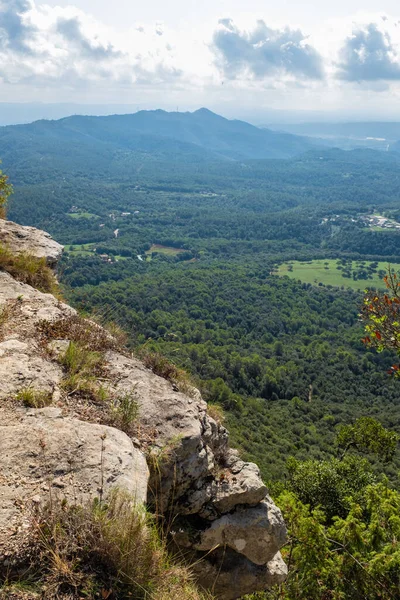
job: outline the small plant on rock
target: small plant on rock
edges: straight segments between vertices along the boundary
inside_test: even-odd
[[[131,433],[134,425],[137,421],[139,416],[139,405],[134,390],[120,395],[111,402],[111,421],[114,426],[126,433]]]
[[[32,286],[42,292],[48,293],[52,293],[57,296],[59,293],[58,283],[52,270],[47,266],[45,258],[38,258],[26,253],[20,253],[16,254],[3,245],[0,245],[0,270],[4,270],[17,280]]]
[[[102,327],[90,319],[86,319],[75,313],[71,313],[59,319],[51,321],[44,320],[39,323],[38,328],[44,341],[48,342],[52,340],[67,339],[79,344],[80,346],[92,351],[103,352],[107,350],[119,349],[119,342],[111,336],[111,334]]]
[[[218,425],[222,425],[224,423],[225,419],[225,414],[223,409],[220,405],[213,403],[208,403],[207,406],[207,412],[210,417],[215,420]]]
[[[27,387],[22,389],[18,392],[16,396],[16,400],[23,403],[24,406],[32,408],[43,408],[50,405],[52,400],[52,396],[50,392],[42,390],[38,390],[31,387]]]
[[[14,311],[16,307],[16,305],[14,301],[6,303],[0,307],[0,341],[3,341],[6,326]]]
[[[104,357],[102,353],[89,350],[84,346],[77,342],[71,341],[68,346],[67,350],[59,358],[59,363],[66,368],[67,374],[62,383],[62,387],[70,393],[68,394],[81,393],[101,403],[107,399],[107,393],[104,387],[98,384],[98,377],[102,376],[104,365]]]
[[[175,386],[176,390],[186,394],[192,396],[194,391],[194,387],[191,382],[188,374],[184,370],[179,368],[168,359],[158,352],[144,351],[142,350],[139,355],[145,366],[157,375],[165,379]]]

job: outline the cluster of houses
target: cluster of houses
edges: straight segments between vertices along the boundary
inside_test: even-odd
[[[349,220],[354,223],[358,222],[362,222],[365,226],[370,227],[376,227],[384,229],[400,230],[400,223],[388,218],[381,215],[373,215],[370,214],[366,215],[362,215],[348,219],[348,218],[344,220]],[[332,215],[334,216],[322,218],[321,225],[325,224],[329,222],[333,222],[343,220],[344,217],[339,215]]]
[[[400,224],[386,217],[379,215],[368,215],[361,217],[361,220],[365,222],[369,227],[379,227],[387,229],[395,229],[400,230]]]

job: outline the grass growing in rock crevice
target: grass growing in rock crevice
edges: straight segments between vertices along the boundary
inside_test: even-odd
[[[12,317],[14,317],[17,311],[17,308],[19,304],[19,299],[15,300],[9,300],[0,307],[0,342],[3,341],[7,327]]]
[[[32,408],[42,408],[46,407],[50,405],[52,400],[52,393],[42,390],[38,390],[31,387],[27,387],[22,389],[18,392],[16,396],[16,400],[22,403],[24,406]]]
[[[198,600],[212,599],[209,595],[204,595],[196,589],[188,568],[173,561],[160,537],[152,519],[143,508],[133,506],[131,498],[116,492],[106,505],[97,504],[83,507],[51,504],[41,510],[32,520],[31,528],[26,532],[29,560],[24,572],[24,577],[40,594],[41,600],[79,600],[83,598],[117,600]],[[0,568],[0,586],[2,575],[4,584],[5,575]],[[9,584],[12,578],[8,569],[7,574]]]
[[[158,352],[150,351],[143,347],[139,352],[138,356],[145,366],[151,370],[154,373],[170,382],[176,389],[176,390],[191,396],[195,393],[195,389],[188,373],[178,367],[167,358]]]
[[[216,425],[223,425],[225,421],[226,417],[223,407],[218,404],[214,403],[207,403],[207,412],[210,417],[218,424]]]
[[[69,394],[80,393],[93,399],[102,402],[107,399],[107,394],[103,386],[99,383],[98,379],[104,375],[104,354],[97,351],[90,350],[79,342],[70,341],[66,350],[59,356],[58,361],[66,370],[66,375],[62,381],[62,386]]]
[[[77,343],[91,351],[104,352],[108,350],[121,350],[120,342],[101,326],[89,319],[86,319],[73,312],[58,319],[50,321],[44,320],[39,323],[38,328],[44,342],[49,342],[53,340],[67,339]]]
[[[26,253],[15,254],[5,246],[0,245],[0,270],[6,271],[17,280],[30,285],[42,292],[48,293],[52,293],[57,296],[59,292],[58,284],[55,276],[52,270],[47,265],[45,258],[38,258]]]
[[[129,435],[134,433],[134,429],[138,422],[139,416],[139,403],[134,389],[119,395],[109,400],[109,414],[110,412],[109,424],[123,431]]]

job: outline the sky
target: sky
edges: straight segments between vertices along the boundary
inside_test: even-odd
[[[300,113],[338,114],[380,119],[400,118],[400,3],[389,0],[374,1],[338,0],[332,2],[309,0],[303,4],[297,0],[151,0],[136,2],[129,0],[0,0],[0,102],[26,102],[129,105],[142,109],[157,108],[190,110],[205,106],[228,116],[262,116],[272,111],[296,111]]]

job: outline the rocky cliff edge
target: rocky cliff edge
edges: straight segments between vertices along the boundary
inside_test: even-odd
[[[126,490],[140,502],[147,502],[154,510],[168,518],[171,543],[195,564],[193,570],[200,584],[223,600],[231,600],[284,581],[287,570],[279,552],[286,539],[286,529],[280,512],[269,496],[256,465],[242,461],[237,452],[229,448],[227,430],[207,414],[207,406],[196,389],[187,388],[184,393],[174,384],[156,375],[130,354],[111,342],[108,334],[94,323],[86,322],[99,333],[97,340],[104,340],[102,373],[95,373],[104,392],[104,401],[93,395],[65,386],[65,366],[59,358],[74,337],[79,319],[73,309],[49,294],[44,294],[0,271],[0,561],[9,561],[13,546],[23,534],[30,505],[45,502],[49,494],[78,504],[105,495],[115,487]],[[63,249],[47,234],[36,229],[0,220],[0,243],[15,252],[26,252],[46,260],[54,267]],[[128,398],[137,405],[138,413],[134,425],[125,434],[118,426],[113,409],[121,398]],[[47,399],[44,407],[27,406],[23,396],[35,396]]]

